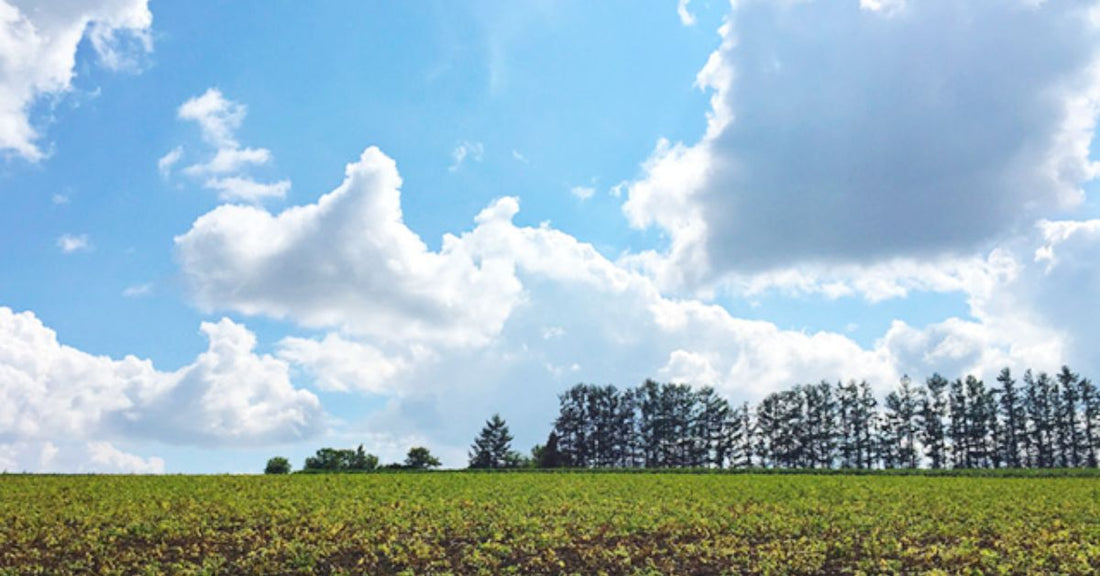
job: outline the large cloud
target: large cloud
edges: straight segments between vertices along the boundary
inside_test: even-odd
[[[201,329],[209,340],[209,347],[193,363],[173,372],[160,372],[148,361],[129,356],[119,360],[93,355],[59,343],[56,334],[30,312],[17,313],[0,306],[0,445],[27,447],[19,453],[74,440],[98,443],[93,451],[106,463],[127,461],[101,443],[119,439],[202,445],[238,446],[290,441],[314,436],[322,431],[324,415],[318,400],[311,392],[295,389],[289,380],[287,363],[270,356],[254,354],[255,338],[247,329],[226,319],[216,323],[203,323]]]
[[[0,0],[0,151],[11,151],[29,160],[39,160],[45,155],[37,143],[40,137],[29,116],[31,108],[40,97],[65,93],[71,89],[78,45],[85,37],[89,40],[101,64],[112,69],[132,67],[134,50],[142,54],[152,49],[150,30],[152,19],[147,0]]]
[[[275,215],[259,207],[224,205],[198,219],[187,233],[176,238],[178,257],[199,305],[206,309],[226,309],[290,319],[310,327],[335,327],[389,341],[431,340],[456,345],[479,345],[498,332],[521,293],[509,265],[489,258],[476,259],[452,236],[445,237],[441,251],[431,252],[419,237],[404,224],[400,204],[400,179],[394,161],[374,147],[366,149],[358,161],[347,165],[342,185],[313,204],[291,208]]]
[[[670,235],[669,250],[639,259],[667,285],[688,285],[731,272],[749,273],[807,263],[870,263],[899,258],[972,253],[1009,234],[1028,228],[1036,218],[1076,205],[1082,198],[1081,186],[1097,173],[1088,153],[1100,100],[1100,43],[1092,4],[1075,2],[970,1],[854,2],[764,2],[737,2],[723,32],[723,44],[700,73],[699,83],[714,90],[708,134],[694,146],[662,142],[644,167],[644,177],[631,185],[624,211],[635,227],[659,226]]]

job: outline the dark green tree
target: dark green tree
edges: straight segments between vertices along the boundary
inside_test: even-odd
[[[921,443],[933,469],[940,469],[945,467],[947,463],[947,451],[945,421],[948,415],[948,401],[946,397],[946,390],[950,383],[938,373],[934,373],[926,382],[921,399]]]
[[[430,452],[428,448],[424,447],[413,447],[408,452],[403,466],[408,469],[419,470],[423,470],[441,467],[441,462],[434,456]]]
[[[291,464],[285,457],[274,457],[268,460],[264,472],[266,474],[288,474],[291,470]]]
[[[1059,449],[1059,465],[1063,467],[1079,467],[1083,461],[1083,445],[1080,427],[1080,417],[1078,413],[1079,396],[1079,375],[1071,371],[1067,366],[1063,366],[1057,376],[1058,398],[1056,412],[1058,445]]]
[[[1010,369],[1006,367],[1002,369],[997,378],[999,386],[998,392],[1000,405],[1000,412],[1003,419],[1001,424],[1002,432],[1001,453],[1006,466],[1012,468],[1024,467],[1027,451],[1028,440],[1026,415],[1024,399],[1021,395],[1012,376]]]
[[[556,432],[552,431],[548,436],[546,444],[540,448],[537,452],[532,454],[536,462],[537,468],[558,468],[564,466],[565,462],[559,449],[559,440]]]
[[[1083,417],[1083,432],[1085,447],[1085,465],[1094,468],[1098,466],[1098,447],[1100,428],[1100,396],[1095,385],[1088,379],[1084,378],[1079,381],[1079,396],[1082,407]]]
[[[486,423],[475,440],[469,453],[469,468],[478,468],[496,469],[509,467],[514,457],[511,448],[512,436],[505,421],[498,414],[494,414]]]

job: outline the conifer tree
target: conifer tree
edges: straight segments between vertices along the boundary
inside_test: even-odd
[[[511,450],[511,442],[513,438],[506,423],[498,414],[494,414],[486,423],[472,445],[469,455],[469,467],[493,469],[508,467],[515,460],[517,455]]]

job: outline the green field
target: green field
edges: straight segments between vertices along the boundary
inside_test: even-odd
[[[1093,573],[1100,571],[1100,481],[1095,478],[998,478],[907,476],[658,474],[487,474],[445,472],[420,474],[298,475],[275,477],[210,476],[0,476],[0,574],[84,574],[429,573],[850,573],[854,572]]]

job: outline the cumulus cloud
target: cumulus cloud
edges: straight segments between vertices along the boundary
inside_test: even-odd
[[[203,139],[212,146],[218,149],[236,149],[239,145],[235,133],[242,123],[247,112],[246,106],[226,99],[218,88],[210,88],[201,95],[190,99],[180,106],[177,113],[180,119],[195,121],[200,126]]]
[[[312,204],[290,208],[276,215],[254,206],[222,206],[198,219],[187,233],[176,238],[177,255],[197,303],[204,309],[225,309],[290,319],[309,327],[338,327],[352,333],[393,341],[432,340],[457,345],[477,345],[494,335],[520,297],[520,288],[508,264],[471,255],[457,238],[447,235],[439,252],[430,251],[419,237],[404,224],[400,201],[401,180],[393,161],[374,147],[365,150],[359,160],[346,166],[344,183]]]
[[[30,161],[40,160],[45,154],[38,144],[41,135],[30,119],[30,108],[43,97],[63,94],[71,90],[78,46],[85,39],[89,40],[100,64],[111,69],[132,68],[135,53],[144,54],[152,49],[151,35],[152,15],[148,8],[148,0],[93,0],[77,4],[61,0],[0,0],[0,151],[9,151]]]
[[[373,346],[345,339],[337,334],[329,334],[320,340],[292,337],[287,337],[280,342],[278,356],[282,359],[304,368],[314,376],[314,383],[320,389],[334,391],[348,391],[353,390],[378,394],[398,392],[400,388],[394,385],[395,376],[407,369],[406,361],[386,354]]]
[[[90,354],[60,343],[55,332],[46,326],[31,312],[18,313],[0,306],[0,444],[23,443],[30,447],[77,438],[90,442],[110,442],[118,438],[186,444],[230,446],[263,444],[308,438],[323,430],[323,415],[318,399],[310,392],[293,388],[286,363],[271,356],[255,354],[255,336],[242,326],[227,320],[201,324],[210,346],[194,362],[170,373],[156,370],[150,361],[128,356],[120,360]],[[100,455],[117,465],[121,461],[103,444],[98,444]]]
[[[971,254],[1029,226],[1037,218],[1080,203],[1083,185],[1097,173],[1089,152],[1100,99],[1099,35],[1084,3],[960,2],[766,2],[738,2],[722,31],[723,42],[701,71],[697,83],[713,91],[707,135],[694,146],[661,141],[628,192],[624,213],[635,227],[658,226],[670,236],[668,250],[643,257],[668,286],[691,285],[729,273],[750,273],[811,263],[874,263],[892,259]]]
[[[210,88],[201,95],[190,99],[180,106],[177,114],[180,119],[196,122],[200,128],[203,140],[214,149],[214,154],[209,160],[187,166],[182,171],[186,176],[203,179],[204,188],[218,191],[220,200],[256,203],[269,198],[284,198],[291,186],[289,179],[266,183],[257,181],[247,174],[249,168],[266,165],[272,160],[272,153],[264,148],[242,147],[236,135],[247,113],[247,108],[243,104],[227,99],[217,88]],[[158,168],[165,176],[182,155],[182,148],[178,147],[158,161]]]
[[[158,457],[152,457],[145,459],[139,456],[121,451],[110,443],[101,441],[88,443],[87,447],[90,457],[90,472],[105,472],[151,474],[162,474],[164,470],[164,460]]]

